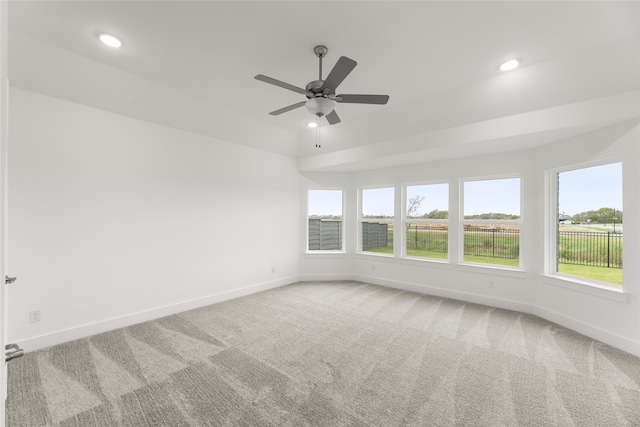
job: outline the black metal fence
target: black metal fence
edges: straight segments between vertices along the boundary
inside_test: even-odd
[[[565,264],[583,265],[613,268],[622,268],[623,238],[622,234],[609,232],[605,233],[585,232],[559,232],[558,245],[558,263]]]
[[[407,249],[413,249],[419,251],[446,253],[448,252],[448,229],[446,226],[433,224],[408,224],[406,239]]]
[[[613,268],[622,268],[623,235],[618,233],[576,232],[570,232],[560,231],[558,237],[558,263]],[[510,259],[518,259],[520,240],[519,229],[469,227],[464,228],[464,254],[468,255]],[[424,224],[407,224],[406,235],[407,250],[425,251],[447,253],[448,249],[448,229],[446,225]]]
[[[514,259],[519,259],[519,230],[515,229],[505,229],[491,228],[492,229],[464,227],[464,255],[482,256],[495,258]]]

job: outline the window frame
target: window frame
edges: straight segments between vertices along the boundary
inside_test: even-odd
[[[458,261],[459,265],[501,270],[524,271],[523,264],[523,242],[525,239],[524,227],[525,222],[524,205],[524,179],[523,174],[515,174],[494,175],[475,177],[465,177],[459,179],[459,212]],[[506,225],[515,224],[519,225],[518,266],[516,266],[465,261],[464,256],[465,224],[504,224]],[[515,220],[465,219],[465,206],[464,202],[465,194],[465,182],[502,180],[503,179],[519,179],[519,196],[520,218]]]
[[[558,175],[563,172],[567,172],[619,163],[621,164],[622,171],[621,178],[623,212],[624,210],[624,161],[621,156],[611,157],[552,168],[545,171],[545,206],[546,210],[544,232],[544,243],[545,253],[543,271],[543,275],[550,279],[552,283],[561,286],[565,284],[574,284],[580,287],[591,287],[619,293],[624,293],[624,263],[622,285],[600,281],[580,276],[576,276],[558,272],[558,234],[559,184]],[[623,263],[624,261],[624,248],[623,250]]]
[[[346,193],[345,188],[327,187],[308,187],[305,193],[306,194],[305,203],[306,201],[305,218],[305,254],[319,255],[324,254],[346,254],[346,230],[347,228],[345,219]],[[342,224],[341,227],[341,249],[337,250],[329,250],[315,249],[313,250],[309,249],[309,223],[310,213],[309,211],[310,191],[341,191],[341,206],[342,210],[341,219]]]
[[[402,183],[402,202],[400,224],[400,228],[404,231],[401,235],[401,247],[400,256],[405,259],[429,262],[446,263],[450,263],[451,259],[451,246],[450,242],[451,236],[450,230],[451,208],[450,203],[451,185],[449,180],[437,180],[433,181],[425,181]],[[407,255],[407,233],[405,231],[408,221],[412,223],[425,224],[446,223],[448,228],[447,235],[447,254],[446,258],[437,258],[413,256]],[[446,219],[431,219],[421,218],[407,219],[407,206],[408,202],[407,191],[408,187],[417,186],[442,185],[447,184],[447,211],[450,216]]]
[[[390,184],[386,185],[382,184],[383,185],[364,186],[358,188],[358,196],[357,205],[358,209],[357,220],[357,253],[367,255],[384,257],[388,258],[392,258],[396,256],[395,233],[397,218],[397,208],[396,204],[397,196],[397,189],[395,185]],[[385,189],[389,188],[393,190],[393,209],[394,215],[392,219],[365,219],[363,215],[363,195],[365,190]],[[362,224],[365,222],[370,223],[374,222],[381,223],[387,223],[392,225],[394,230],[393,248],[392,253],[386,253],[367,251],[363,249],[363,229]]]

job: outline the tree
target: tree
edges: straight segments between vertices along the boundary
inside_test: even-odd
[[[571,217],[572,220],[579,223],[586,223],[589,219],[592,223],[599,224],[610,224],[614,222],[614,215],[615,217],[615,222],[619,224],[623,224],[623,211],[612,208],[603,207],[597,210],[592,210],[576,214]]]
[[[425,197],[425,196],[418,195],[408,200],[407,211],[407,217],[412,217],[417,211],[421,206],[422,201],[424,201]]]
[[[428,219],[448,219],[448,211],[446,210],[441,211],[437,209],[435,209],[431,211],[430,212],[423,215],[423,218]]]

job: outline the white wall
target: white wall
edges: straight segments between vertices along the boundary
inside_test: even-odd
[[[447,180],[450,188],[450,222],[455,222],[459,215],[459,179],[518,175],[523,179],[523,223],[521,233],[522,271],[517,272],[457,264],[455,257],[448,264],[411,260],[356,252],[357,226],[352,217],[347,220],[347,253],[341,256],[305,255],[301,267],[301,277],[321,278],[327,271],[344,271],[352,267],[350,278],[390,286],[537,314],[635,354],[640,354],[640,306],[637,298],[640,293],[640,277],[638,263],[640,256],[640,225],[632,218],[640,218],[640,152],[637,122],[627,122],[601,131],[531,150],[452,160],[348,174],[306,174],[306,185],[324,185],[339,187],[336,177],[340,178],[347,195],[347,209],[355,217],[357,210],[357,188],[369,186],[396,186],[396,206],[400,205],[401,184]],[[624,294],[590,288],[580,285],[554,282],[544,276],[544,267],[545,169],[608,158],[619,155],[624,161],[624,211],[625,215],[624,278]],[[450,252],[457,253],[457,227],[451,227]],[[489,281],[495,282],[495,288],[488,288]],[[302,233],[307,232],[303,222]],[[397,207],[396,216],[401,214]]]
[[[543,179],[546,170],[610,159],[623,162],[624,243],[623,258],[623,273],[624,295],[618,295],[581,285],[554,280],[540,274],[536,275],[536,298],[534,303],[540,315],[635,354],[640,355],[640,266],[640,142],[640,127],[635,120],[538,149],[534,153],[536,176],[535,184],[539,203],[543,203],[544,187]],[[543,272],[544,255],[541,249],[544,248],[543,233],[537,233],[534,250],[538,274]],[[536,222],[536,228],[543,229],[543,223],[539,218]]]
[[[117,115],[14,88],[10,98],[9,209],[9,267],[20,283],[10,289],[9,338],[29,350],[301,279],[355,279],[534,313],[636,354],[640,354],[640,220],[640,156],[638,123],[627,123],[533,150],[352,173],[297,173],[293,159]],[[521,175],[523,182],[522,273],[456,264],[442,264],[357,253],[357,189],[363,186],[394,185],[399,193],[402,184],[446,180],[450,183],[451,221],[455,221],[459,204],[458,183],[461,178]],[[625,294],[614,294],[569,283],[560,284],[544,276],[545,173],[546,169],[620,156],[624,159],[625,264]],[[345,192],[345,254],[306,254],[306,188],[344,188]],[[42,310],[41,323],[28,323],[30,310]]]
[[[300,176],[291,158],[109,113],[104,111],[14,88],[10,92],[9,185],[9,267],[20,282],[10,288],[9,339],[29,350],[258,290],[293,282],[298,278],[299,248],[298,213],[300,209]],[[30,310],[41,310],[41,323],[29,323]]]

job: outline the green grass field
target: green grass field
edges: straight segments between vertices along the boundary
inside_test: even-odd
[[[623,270],[620,268],[615,268],[599,267],[564,264],[558,264],[558,272],[583,278],[587,278],[613,284],[619,285],[623,285]]]
[[[467,262],[500,265],[504,266],[519,267],[519,258],[498,258],[483,256],[472,255],[464,254],[464,261]]]
[[[560,273],[574,276],[618,285],[622,285],[622,268],[613,268],[567,264],[562,263],[563,255],[567,256],[567,248],[570,247],[575,253],[569,254],[569,259],[573,259],[579,252],[587,249],[592,257],[602,253],[606,239],[591,239],[587,236],[571,237],[571,243],[561,237],[561,258],[557,268]],[[465,253],[463,262],[477,263],[513,267],[519,267],[519,235],[497,233],[478,237],[473,235],[475,233],[465,233],[465,252],[481,252],[493,247],[499,248],[499,253],[510,257],[498,257]],[[407,237],[406,256],[433,259],[447,259],[446,243],[441,242],[442,238],[442,231],[411,230]],[[611,257],[611,265],[617,267],[621,261],[622,245],[622,237],[609,240],[609,245],[617,250],[617,257]],[[382,247],[367,248],[365,252],[393,254],[393,230],[389,230],[388,241],[388,246]],[[427,236],[433,232],[437,239],[429,240]]]
[[[447,259],[448,254],[446,252],[436,251],[432,251],[415,249],[407,248],[407,256],[414,257],[432,258],[437,259]]]

